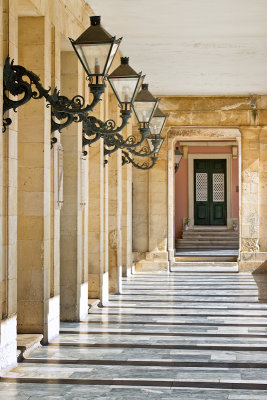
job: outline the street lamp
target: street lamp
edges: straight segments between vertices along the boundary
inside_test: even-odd
[[[155,110],[158,104],[159,100],[158,98],[154,98],[152,94],[149,92],[148,88],[148,84],[142,84],[142,87],[140,91],[137,95],[134,101],[133,107],[138,121],[141,126],[149,124]]]
[[[100,24],[101,20],[101,16],[90,16],[91,26],[75,40],[70,38],[73,47],[85,70],[88,77],[96,77],[97,83],[99,77],[103,80],[106,76],[118,49],[122,38],[117,39],[109,34]]]
[[[152,154],[159,153],[160,150],[164,140],[166,139],[164,138],[158,137],[158,135],[155,135],[155,136],[151,138],[147,138],[147,142],[150,150]]]
[[[110,84],[112,89],[116,96],[120,104],[125,105],[126,109],[128,104],[131,106],[143,82],[145,76],[142,76],[141,73],[137,74],[130,66],[128,57],[121,57],[121,65],[117,68],[108,76],[108,80]]]
[[[121,39],[117,39],[104,30],[100,23],[100,16],[91,17],[91,25],[76,41],[70,39],[74,49],[86,72],[90,80],[89,86],[93,98],[91,104],[86,104],[84,97],[80,95],[76,95],[71,99],[60,94],[58,89],[55,88],[51,94],[49,89],[45,89],[42,85],[38,76],[20,65],[14,65],[14,61],[10,61],[9,57],[6,59],[3,71],[3,115],[11,109],[15,110],[32,99],[40,99],[44,97],[52,110],[52,116],[54,116],[59,120],[67,118],[67,122],[62,124],[52,123],[52,132],[57,128],[61,129],[69,125],[73,122],[80,122],[80,116],[88,114],[98,103],[105,89],[105,83],[103,83],[119,46]],[[7,126],[11,125],[12,121],[10,117],[3,117],[3,132],[6,131]],[[14,100],[8,95],[19,96],[19,99]],[[97,78],[93,83],[93,77]],[[99,78],[103,79],[99,84]]]
[[[159,107],[157,107],[151,119],[150,124],[150,130],[152,135],[160,135],[162,132],[166,122],[168,115],[169,114],[164,114]]]
[[[179,165],[183,156],[183,154],[180,150],[178,146],[177,146],[175,150],[175,174],[178,171]]]

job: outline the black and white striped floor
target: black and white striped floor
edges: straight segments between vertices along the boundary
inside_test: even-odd
[[[79,323],[62,323],[60,336],[47,346],[36,349],[29,358],[1,378],[0,385],[0,399],[54,399],[166,399],[187,400],[192,399],[267,400],[267,304],[258,302],[256,285],[251,274],[219,273],[181,273],[163,274],[135,275],[123,281],[123,294],[110,296],[108,307],[94,309],[89,315],[87,320]]]

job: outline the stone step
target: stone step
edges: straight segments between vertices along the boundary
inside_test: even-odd
[[[180,245],[176,245],[176,249],[183,250],[187,250],[185,249],[192,250],[190,251],[201,249],[199,250],[204,250],[219,249],[217,250],[226,249],[238,250],[238,246],[233,244],[234,245],[215,245],[211,244],[209,245],[191,244],[178,244]]]
[[[193,225],[195,226],[190,226],[189,231],[214,231],[212,232],[221,231],[230,231],[232,230],[227,228],[229,227],[225,226],[201,226]]]
[[[222,244],[216,243],[203,243],[205,244],[197,243],[187,243],[179,242],[181,243],[176,243],[176,247],[177,249],[181,248],[194,249],[200,248],[210,249],[238,249],[238,244],[230,243],[226,244],[220,243]]]
[[[0,383],[21,383],[38,386],[52,384],[56,391],[58,385],[72,385],[71,394],[76,386],[80,387],[80,395],[73,398],[80,399],[84,398],[129,399],[169,399],[194,399],[205,399],[201,397],[192,397],[192,387],[202,391],[206,388],[231,389],[243,389],[247,394],[249,390],[262,390],[266,388],[266,379],[264,375],[264,368],[255,370],[251,378],[251,369],[240,366],[229,368],[224,362],[223,367],[218,363],[209,364],[201,363],[192,366],[180,364],[163,363],[144,361],[140,363],[132,361],[117,363],[115,358],[114,363],[99,363],[98,359],[95,364],[90,362],[81,364],[77,361],[69,362],[65,368],[52,362],[43,363],[38,361],[18,366],[14,374],[7,372]],[[101,396],[94,396],[95,388],[98,384],[101,389],[106,385],[117,385],[120,389],[115,396],[109,394]],[[170,392],[163,397],[157,395],[162,393],[161,388],[191,388],[191,392],[187,393],[185,398],[177,395],[170,397]],[[264,399],[265,393],[264,396],[256,396],[248,397],[240,396],[228,397],[234,399]],[[204,397],[207,399],[226,399],[227,397],[213,393],[212,397]],[[86,387],[90,396],[86,397],[82,396],[85,392],[82,385]],[[143,391],[136,397],[136,389],[142,386]],[[145,393],[153,393],[149,398]],[[262,375],[258,379],[256,372]],[[27,398],[38,398],[34,395]],[[200,349],[205,349],[205,346],[200,346]],[[191,348],[185,345],[186,350]],[[40,371],[37,377],[36,371]]]
[[[197,273],[206,272],[238,272],[238,263],[236,262],[221,262],[215,261],[217,262],[208,261],[210,262],[199,262],[195,263],[189,262],[176,262],[170,267],[171,272],[199,272]]]
[[[203,231],[185,230],[184,229],[183,234],[188,235],[211,235],[218,236],[216,235],[223,236],[227,236],[229,235],[238,236],[239,231],[231,231],[233,230],[225,231]]]
[[[237,235],[210,235],[212,234],[206,235],[184,235],[183,233],[183,239],[189,239],[202,238],[204,239],[208,238],[224,240],[230,239],[234,239],[238,240],[239,238],[239,236]]]
[[[216,257],[216,256],[203,255],[199,256],[194,256],[191,255],[187,256],[175,256],[175,262],[200,262],[208,262],[212,261],[227,262],[234,262],[237,260],[237,256],[220,256]]]
[[[41,345],[41,342],[43,338],[43,334],[18,334],[17,337],[17,358],[18,362],[19,362],[28,357],[35,349]]]
[[[175,242],[182,243],[227,243],[225,244],[234,243],[239,243],[239,240],[235,238],[225,238],[221,240],[219,240],[216,238],[185,238],[181,239],[177,239],[177,241]]]

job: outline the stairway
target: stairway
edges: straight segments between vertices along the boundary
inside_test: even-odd
[[[237,231],[228,230],[226,227],[198,227],[200,228],[193,227],[195,228],[183,232],[182,239],[176,239],[176,248],[178,252],[184,251],[184,252],[189,250],[194,251],[201,250],[199,251],[222,250],[238,250],[239,246],[239,236]]]
[[[176,244],[175,262],[171,267],[171,271],[188,272],[238,272],[238,266],[237,262],[239,243],[239,236],[237,231],[228,230],[227,227],[217,227],[212,226],[204,227],[194,227],[187,231],[183,231],[182,239],[177,239]]]

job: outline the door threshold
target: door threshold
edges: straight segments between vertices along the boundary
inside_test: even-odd
[[[195,225],[191,227],[188,229],[197,230],[228,230],[227,226],[225,225],[220,225],[222,226],[216,225]]]

